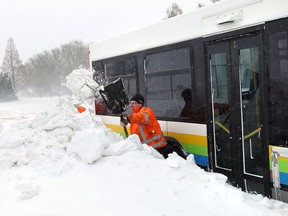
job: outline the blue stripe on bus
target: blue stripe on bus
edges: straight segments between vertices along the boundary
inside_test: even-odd
[[[279,172],[281,173],[279,173],[280,175],[280,183],[284,185],[288,185],[288,173]]]
[[[194,157],[196,164],[204,166],[208,166],[208,157],[207,156],[197,155],[195,153]]]

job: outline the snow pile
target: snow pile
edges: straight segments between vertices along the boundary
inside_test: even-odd
[[[26,127],[21,127],[15,128],[0,134],[0,165],[9,167],[32,163],[37,164],[46,163],[44,169],[48,167],[55,170],[58,169],[56,165],[63,166],[62,160],[66,160],[71,155],[76,156],[85,163],[93,163],[103,156],[116,155],[120,155],[132,150],[142,150],[151,155],[162,158],[154,149],[147,150],[148,146],[144,148],[137,135],[132,135],[126,141],[118,134],[105,127],[100,119],[94,116],[87,110],[82,113],[78,113],[70,98],[62,98],[58,100],[54,107],[48,111],[39,113],[33,121]],[[58,174],[67,168],[59,167]],[[42,169],[38,167],[37,169]]]
[[[70,154],[74,153],[78,155],[81,159],[83,161],[87,163],[92,163],[98,159],[103,156],[104,151],[104,147],[106,147],[112,144],[114,140],[109,138],[107,135],[108,139],[106,137],[106,132],[104,128],[95,129],[97,128],[92,128],[84,131],[80,131],[76,132],[72,139],[71,143],[67,146],[67,152]]]
[[[99,157],[103,156],[104,151],[104,147],[107,148],[112,144],[123,141],[122,137],[103,126],[103,124],[100,119],[91,118],[89,110],[79,114],[69,98],[61,98],[51,110],[38,114],[28,127],[15,128],[0,134],[0,166],[3,162],[9,167],[16,165],[28,164],[36,160],[41,160],[54,159],[51,161],[58,161],[68,156],[66,153],[66,147],[68,153],[78,155],[84,162],[89,163],[96,161]]]
[[[108,216],[122,215],[131,216],[136,214],[140,216],[157,216],[161,215],[172,216],[206,215],[221,216],[225,215],[234,216],[283,216],[288,214],[288,205],[274,200],[270,200],[259,195],[246,194],[237,189],[226,184],[227,178],[223,175],[215,173],[208,173],[198,167],[195,163],[192,154],[185,160],[173,152],[166,160],[154,149],[141,144],[137,135],[133,135],[125,139],[104,126],[100,119],[96,117],[91,118],[89,109],[82,113],[78,113],[70,98],[60,98],[51,109],[37,115],[35,119],[28,124],[16,126],[0,133],[0,188],[1,194],[0,199],[1,215],[6,216],[77,216],[81,215],[92,216],[96,214]]]

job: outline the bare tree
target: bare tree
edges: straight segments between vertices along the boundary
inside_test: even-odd
[[[172,6],[169,7],[166,11],[166,17],[163,19],[168,19],[174,17],[183,13],[182,9],[175,3],[173,3]]]
[[[75,69],[80,67],[87,68],[89,67],[88,58],[88,46],[84,44],[80,41],[70,41],[72,42],[63,45],[50,51],[45,51],[30,58],[26,64],[26,70],[30,75],[29,77],[31,78],[30,83],[31,83],[30,88],[34,92],[34,96],[49,96],[60,95],[64,94],[69,93],[68,89],[65,89],[63,83],[66,83],[66,76],[72,72]]]
[[[198,3],[197,8],[198,9],[204,7],[205,7],[205,3]]]
[[[197,9],[202,8],[209,5],[222,1],[220,0],[210,0],[208,1],[206,0],[204,4],[204,2],[199,2],[197,6]]]

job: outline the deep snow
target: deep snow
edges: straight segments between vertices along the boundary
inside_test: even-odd
[[[232,216],[283,216],[288,215],[288,204],[263,197],[259,195],[248,194],[226,184],[226,177],[220,174],[206,172],[198,167],[194,162],[192,154],[186,161],[174,154],[165,160],[154,150],[147,146],[140,143],[137,136],[131,136],[125,140],[103,125],[100,118],[92,118],[88,110],[83,113],[78,113],[69,96],[60,98],[27,99],[14,102],[0,103],[0,216],[93,216],[97,215],[110,216],[122,215],[129,216],[187,216],[191,215]]]

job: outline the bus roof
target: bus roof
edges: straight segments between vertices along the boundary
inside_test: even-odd
[[[113,57],[157,47],[180,42],[195,38],[206,37],[243,28],[260,24],[272,20],[288,16],[288,0],[283,0],[225,0],[200,9],[168,19],[162,21],[156,24],[125,34],[100,42],[92,43],[89,48],[90,50],[90,61],[93,61]]]

